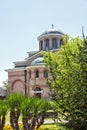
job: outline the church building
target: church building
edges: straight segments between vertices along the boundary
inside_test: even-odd
[[[43,57],[41,53],[41,51],[50,51],[54,52],[59,50],[61,46],[63,37],[64,37],[64,33],[62,31],[54,29],[53,25],[52,24],[52,28],[44,32],[39,36],[38,37],[39,50],[37,51],[28,52],[28,56],[25,60],[16,62],[14,62],[14,67],[13,69],[9,69],[7,70],[8,74],[8,84],[10,93],[18,92],[22,92],[24,95],[29,96],[36,96],[40,98],[42,98],[49,99],[50,89],[50,88],[47,84],[46,80],[48,76],[48,69],[43,61]]]

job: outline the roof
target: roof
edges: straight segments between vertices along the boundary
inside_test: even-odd
[[[40,35],[52,34],[60,34],[64,35],[64,34],[61,30],[57,30],[53,28],[48,30],[47,30]]]
[[[61,30],[57,29],[59,30],[52,28],[50,29],[49,29],[43,32],[38,38],[43,37],[41,36],[52,35],[64,35],[64,34]]]
[[[36,58],[36,59],[32,61],[31,65],[43,65],[44,64],[43,57],[38,57],[40,58]]]

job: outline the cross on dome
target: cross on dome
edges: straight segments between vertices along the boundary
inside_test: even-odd
[[[52,29],[54,29],[54,25],[52,23]]]

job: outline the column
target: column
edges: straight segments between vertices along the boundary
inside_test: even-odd
[[[52,50],[52,38],[50,38],[49,41],[49,49]]]
[[[31,79],[35,79],[35,69],[32,69],[31,72]]]
[[[39,71],[39,76],[42,80],[43,76],[43,68],[40,68]]]
[[[41,49],[41,45],[40,42],[42,41],[39,41],[39,52]]]
[[[43,50],[46,50],[46,43],[44,38],[43,43]]]
[[[59,50],[60,46],[60,39],[58,37],[57,42],[57,47]]]

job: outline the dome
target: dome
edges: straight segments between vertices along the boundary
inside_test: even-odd
[[[38,57],[40,58],[37,58],[31,62],[31,65],[40,65],[44,64],[43,59],[43,57]]]
[[[46,36],[53,36],[51,35],[55,36],[60,35],[60,36],[64,36],[64,34],[61,30],[57,29],[54,28],[54,25],[52,25],[52,28],[45,31],[39,36],[38,35],[38,40],[43,37]]]
[[[41,36],[44,35],[53,34],[57,34],[64,35],[64,34],[61,30],[57,30],[53,28],[51,29],[50,29],[42,33]]]

